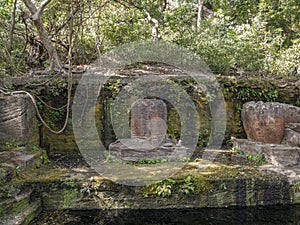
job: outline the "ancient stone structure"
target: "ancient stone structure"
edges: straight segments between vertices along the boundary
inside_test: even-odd
[[[163,140],[165,139],[167,130],[167,109],[166,105],[162,100],[152,99],[143,99],[145,100],[140,100],[136,102],[132,105],[131,116],[131,138],[138,138],[150,140],[151,144],[156,146],[160,145]]]
[[[27,95],[20,94],[16,95],[0,95],[0,191],[0,224],[27,224],[42,211],[41,202],[34,200],[31,195],[34,191],[25,189],[19,190],[20,186],[16,187],[17,185],[13,182],[14,178],[36,166],[41,165],[41,160],[44,156],[39,147],[39,133],[34,106],[30,99]]]
[[[39,146],[39,135],[36,116],[34,107],[31,101],[28,96],[22,94],[18,95],[0,96],[0,144],[9,143],[19,145],[28,145],[26,144],[35,145]]]
[[[243,105],[242,114],[242,120],[248,140],[242,139],[238,139],[234,141],[234,147],[240,149],[246,154],[256,155],[260,153],[264,155],[266,160],[276,166],[295,166],[300,165],[300,108],[295,106],[281,103],[249,102]]]
[[[242,114],[242,120],[247,137],[249,140],[262,142],[267,143],[274,143],[279,144],[283,141],[285,125],[291,123],[300,123],[300,108],[291,105],[280,103],[249,102],[243,105]]]
[[[141,159],[177,158],[184,157],[186,154],[186,148],[178,145],[175,141],[167,138],[167,109],[166,105],[162,100],[154,99],[143,99],[135,102],[131,108],[131,139],[121,139],[109,145],[110,154],[124,160],[133,161],[137,161]]]

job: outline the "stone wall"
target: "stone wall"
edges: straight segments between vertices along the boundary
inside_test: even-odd
[[[9,147],[13,146],[24,145],[39,146],[39,137],[38,124],[34,107],[31,100],[27,95],[20,94],[16,95],[0,96],[0,144],[5,147]]]
[[[296,86],[296,82],[291,80],[284,81],[280,81],[261,77],[243,78],[224,76],[218,76],[217,78],[223,89],[223,92],[226,103],[227,117],[227,125],[225,139],[223,144],[230,148],[231,141],[231,137],[242,138],[246,138],[241,119],[241,110],[244,103],[250,101],[276,101],[296,105],[300,103],[300,89]],[[103,92],[99,98],[96,111],[98,134],[106,147],[115,140],[115,135],[112,128],[110,114],[112,100],[116,97],[118,91],[138,77],[132,76],[116,75],[109,80],[103,88]],[[206,146],[210,133],[210,111],[207,97],[198,93],[196,85],[185,77],[179,76],[175,78],[172,76],[171,80],[180,85],[193,99],[201,119],[200,124],[199,146]],[[45,86],[37,88],[34,86],[26,85],[26,81],[16,78],[0,81],[4,85],[10,85],[14,84],[17,89],[26,89],[33,90],[49,104],[58,107],[62,106],[66,101],[66,78],[62,77],[60,81],[51,82]],[[74,153],[78,152],[71,125],[71,119],[70,117],[67,129],[62,133],[57,135],[50,132],[45,128],[41,128],[41,145],[49,150],[50,153]],[[181,126],[178,114],[171,105],[167,104],[168,112],[168,135],[175,139],[180,138],[180,130]],[[53,120],[53,116],[49,114],[51,110],[43,110],[43,116],[54,124],[54,128],[62,128],[64,116],[62,115],[59,119]],[[15,135],[15,137],[22,137],[28,135],[36,129],[35,124],[31,129],[23,122],[22,122],[29,130],[21,135]],[[76,76],[74,79],[72,94],[75,92],[80,76]],[[31,78],[36,82],[43,82],[44,78]],[[32,115],[32,109],[28,109],[27,115]],[[13,104],[28,104],[19,102]],[[25,131],[18,130],[20,134]],[[8,111],[16,111],[14,108]],[[39,139],[33,135],[35,140]],[[11,98],[11,102],[16,101]],[[29,123],[27,124],[34,124],[37,122]],[[0,136],[5,137],[5,135]]]

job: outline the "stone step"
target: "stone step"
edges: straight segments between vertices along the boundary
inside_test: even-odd
[[[0,152],[0,179],[10,180],[8,179],[11,178],[13,172],[17,170],[19,170],[16,172],[23,172],[25,171],[33,165],[38,160],[42,153],[42,151],[33,152],[29,151],[26,147],[18,147],[18,148],[8,151]]]
[[[0,162],[0,186],[2,186],[2,184],[5,184],[11,180],[13,176],[14,172],[15,170],[16,172],[17,165],[14,164],[9,162]],[[1,153],[0,155],[0,159],[2,157]]]
[[[0,203],[0,218],[3,216],[23,210],[27,208],[30,203],[30,198],[32,191],[30,190],[28,191],[24,191],[20,193],[17,194],[17,195],[7,199],[2,200]]]
[[[0,225],[27,225],[35,218],[40,214],[42,208],[41,205],[41,201],[39,200],[29,204],[27,207],[20,211],[6,215],[2,218],[0,218]]]

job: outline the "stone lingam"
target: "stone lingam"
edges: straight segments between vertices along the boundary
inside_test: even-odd
[[[137,161],[143,159],[149,160],[154,159],[161,159],[165,158],[172,159],[178,159],[186,156],[187,148],[182,146],[179,140],[177,143],[176,141],[167,137],[167,107],[163,100],[155,99],[141,99],[132,104],[131,109],[131,138],[125,139],[120,139],[110,144],[109,149],[110,155],[121,159],[125,161]]]
[[[266,103],[259,101],[261,102],[249,102],[244,104],[241,115],[243,124],[247,137],[247,139],[235,139],[233,147],[240,149],[246,154],[256,155],[262,153],[265,157],[266,161],[271,163],[276,166],[300,166],[300,108],[292,105],[274,102],[275,103]]]

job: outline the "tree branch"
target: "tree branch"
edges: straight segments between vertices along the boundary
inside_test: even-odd
[[[159,24],[158,20],[152,17],[151,16],[145,9],[144,12],[145,12],[147,16],[147,20],[153,23],[155,25],[152,28],[152,36],[153,36],[155,40],[159,40],[160,38],[158,34],[158,28]]]
[[[16,20],[15,22],[16,14],[16,10],[17,0],[14,0],[12,10],[11,17],[11,21],[9,37],[9,44],[8,48],[10,55],[11,53],[11,52],[13,45],[13,39],[15,27]]]
[[[44,28],[42,19],[42,15],[43,9],[52,1],[50,0],[44,0],[41,4],[38,9],[36,7],[32,1],[30,0],[22,0],[30,12],[31,14],[31,18],[35,27],[36,27],[40,39],[44,46],[47,50],[50,62],[49,70],[57,69],[61,69],[62,67],[61,60],[60,62],[59,56],[56,50],[52,44],[51,40],[48,33],[47,32]]]
[[[50,0],[47,0],[43,1],[37,10],[33,15],[32,18],[33,20],[37,20],[39,19],[41,14],[46,6],[52,1]]]
[[[204,0],[198,0],[198,5],[197,20],[197,29],[200,30],[201,24],[202,15],[203,9]]]

